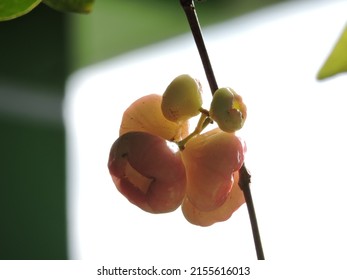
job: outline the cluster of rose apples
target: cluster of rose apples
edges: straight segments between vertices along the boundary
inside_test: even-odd
[[[171,82],[162,95],[152,94],[142,97],[130,105],[123,115],[118,138],[113,144],[110,151],[108,163],[109,171],[117,188],[129,201],[145,211],[152,213],[167,213],[175,210],[180,206],[186,219],[193,224],[203,226],[208,226],[214,223],[227,220],[245,201],[243,193],[238,184],[239,176],[238,171],[244,162],[245,143],[234,133],[243,126],[246,116],[246,108],[240,96],[230,88],[219,88],[214,94],[209,110],[202,109],[202,90],[199,81],[188,75],[180,75]],[[189,120],[201,114],[196,127],[193,131],[189,132]],[[211,122],[216,122],[218,127],[206,132],[202,132]],[[172,148],[173,142],[177,149]]]

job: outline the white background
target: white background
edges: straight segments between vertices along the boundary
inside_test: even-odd
[[[315,76],[340,34],[347,20],[347,1],[293,1],[287,4],[276,6],[203,30],[207,47],[219,86],[230,86],[243,96],[248,108],[248,117],[245,126],[239,134],[246,140],[248,148],[246,163],[252,174],[252,191],[266,259],[274,262],[299,263],[301,273],[331,276],[340,268],[336,263],[346,260],[347,241],[346,204],[347,171],[346,124],[347,80],[345,74],[322,82],[316,82]],[[173,78],[180,74],[187,73],[201,80],[204,88],[205,107],[208,108],[211,95],[192,36],[188,34],[163,43],[137,51],[81,71],[70,78],[65,105],[65,118],[68,131],[68,146],[69,242],[71,258],[98,262],[102,264],[133,266],[155,265],[165,267],[184,267],[210,265],[239,265],[253,262],[256,258],[246,205],[242,206],[229,221],[204,228],[191,225],[184,218],[180,209],[170,214],[156,215],[146,213],[128,202],[114,187],[107,168],[109,149],[118,136],[118,129],[123,111],[137,98],[150,93],[162,93]],[[305,265],[318,262],[324,264],[312,270],[305,270]],[[299,276],[292,271],[281,271]]]

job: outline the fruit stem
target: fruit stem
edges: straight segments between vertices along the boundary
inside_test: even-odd
[[[218,89],[218,86],[215,77],[205,45],[193,0],[180,0],[181,5],[183,8],[190,26],[196,45],[198,49],[199,53],[212,94]],[[258,260],[263,260],[265,259],[262,246],[259,230],[252,197],[250,189],[250,174],[246,168],[244,163],[239,171],[240,178],[239,181],[240,186],[243,191],[248,210],[251,225],[252,229],[253,237]],[[190,139],[196,135],[195,131],[199,128],[198,128],[190,135],[186,138],[179,142],[185,141],[182,146],[184,149],[184,144]],[[186,142],[185,140],[189,137],[189,138]],[[200,117],[202,118],[204,114]],[[209,118],[205,118],[205,120]]]
[[[200,118],[196,127],[194,131],[185,138],[178,142],[177,144],[180,150],[184,150],[186,143],[191,139],[197,135],[201,133],[201,132],[211,121],[208,114],[205,113],[205,110],[200,111],[202,112]]]
[[[183,8],[189,23],[192,33],[202,61],[205,72],[212,94],[218,89],[218,87],[212,67],[210,61],[205,45],[200,26],[198,18],[196,12],[194,2],[193,0],[180,0],[181,5]]]

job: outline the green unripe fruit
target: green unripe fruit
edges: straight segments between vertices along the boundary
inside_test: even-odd
[[[210,109],[210,116],[218,125],[223,131],[228,132],[234,132],[242,127],[246,118],[247,112],[246,106],[244,104],[240,95],[230,88],[220,88],[214,93],[213,98]]]
[[[201,86],[199,82],[188,75],[184,74],[177,77],[172,81],[166,89],[163,95],[162,102],[161,106],[162,112],[166,119],[174,122],[178,122],[185,121],[192,117],[197,115],[200,113],[200,109],[202,105]]]

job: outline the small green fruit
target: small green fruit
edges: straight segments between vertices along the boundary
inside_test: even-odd
[[[247,112],[246,106],[244,104],[240,95],[230,88],[220,88],[214,93],[213,98],[210,109],[210,116],[213,120],[217,122],[218,126],[225,132],[234,132],[242,127],[246,118]]]
[[[192,117],[197,115],[200,113],[200,109],[202,105],[201,88],[199,81],[195,80],[190,76],[185,74],[177,77],[171,82],[164,92],[161,107],[164,116],[167,119],[174,122],[178,122],[185,121]]]

